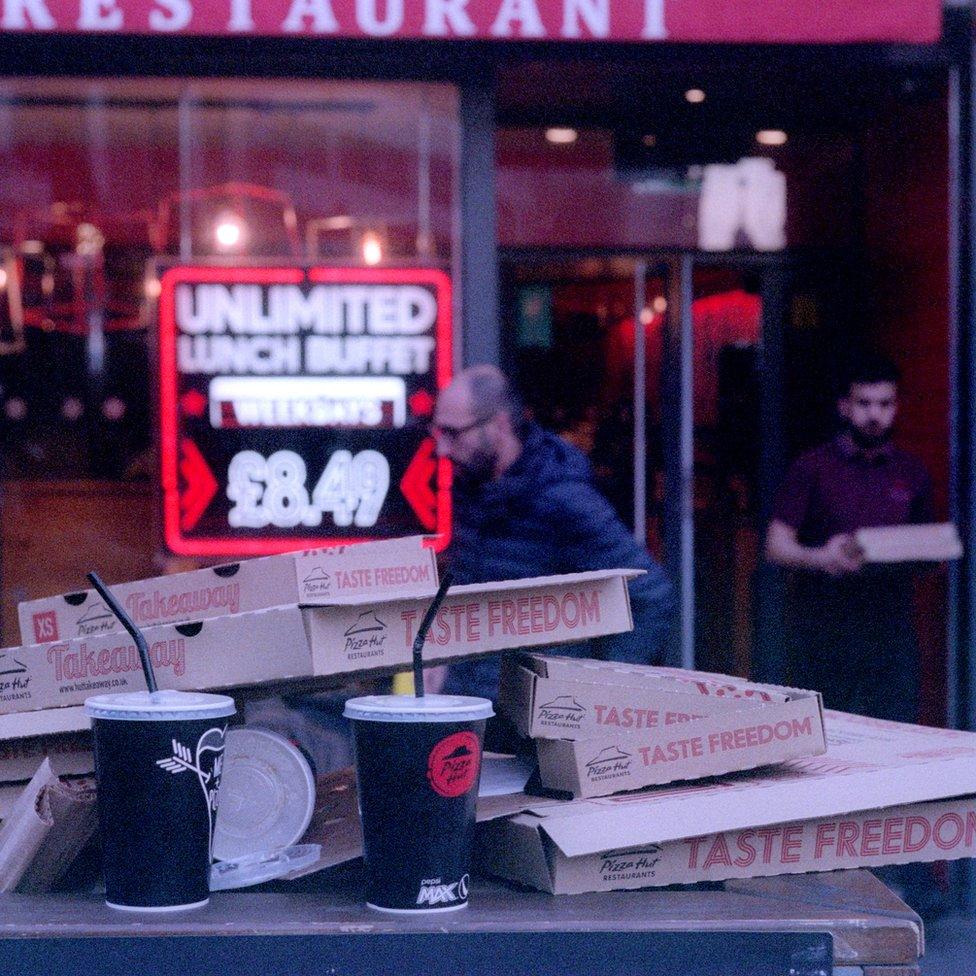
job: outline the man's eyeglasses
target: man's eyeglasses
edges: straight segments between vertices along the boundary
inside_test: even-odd
[[[481,426],[491,420],[493,415],[490,415],[474,421],[470,424],[459,427],[455,427],[448,425],[432,423],[429,426],[429,433],[435,438],[439,437],[445,440],[455,441],[464,434]]]

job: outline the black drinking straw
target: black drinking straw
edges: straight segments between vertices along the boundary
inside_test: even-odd
[[[424,697],[422,648],[437,611],[445,598],[452,581],[451,572],[446,572],[443,576],[438,589],[432,602],[428,608],[417,632],[413,645],[413,665],[414,687],[416,697]]]
[[[90,572],[86,575],[97,591],[136,643],[140,657],[148,690],[152,694],[157,693],[157,686],[147,643],[143,635],[98,575],[94,572]]]

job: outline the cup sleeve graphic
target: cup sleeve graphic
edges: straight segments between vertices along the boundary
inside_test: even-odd
[[[200,772],[193,761],[193,757],[190,749],[173,738],[172,743],[173,755],[156,761],[157,766],[173,774],[177,774],[188,771]]]
[[[172,748],[172,755],[155,761],[158,767],[174,775],[178,775],[186,771],[191,771],[195,773],[201,789],[208,816],[208,848],[212,855],[213,832],[217,806],[218,792],[222,769],[222,760],[225,743],[226,727],[209,729],[198,739],[195,752],[174,738],[171,742]]]

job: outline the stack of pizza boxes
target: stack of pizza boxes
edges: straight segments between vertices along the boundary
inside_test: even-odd
[[[147,637],[159,687],[186,690],[231,689],[236,696],[343,684],[362,674],[391,673],[409,666],[415,633],[438,585],[436,557],[429,538],[411,537],[275,555],[134,582],[108,581],[117,598]],[[56,773],[79,774],[92,770],[83,702],[92,695],[143,689],[144,681],[135,645],[93,589],[22,602],[19,613],[23,645],[0,650],[0,810],[3,804],[2,784],[29,779],[43,756],[50,757]],[[535,647],[591,638],[632,629],[627,583],[634,571],[620,570],[452,587],[427,638],[425,657],[430,663],[518,647]]]
[[[521,735],[535,739],[541,783],[547,788],[579,798],[595,797],[678,781],[708,777],[823,753],[826,748],[821,697],[816,692],[750,683],[736,678],[693,671],[532,654],[525,654],[505,664],[499,708]]]
[[[487,872],[557,894],[721,881],[728,879],[976,857],[976,734],[904,724],[821,709],[819,694],[710,674],[527,654],[516,656],[504,669],[500,709],[537,747],[540,784],[511,799],[507,811],[484,817],[479,827],[480,865]]]

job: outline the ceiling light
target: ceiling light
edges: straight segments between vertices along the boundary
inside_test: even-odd
[[[222,249],[232,249],[237,247],[241,244],[243,237],[243,228],[239,220],[233,217],[222,217],[215,226],[214,233],[216,244]]]
[[[550,127],[545,130],[545,137],[548,142],[555,145],[567,145],[575,143],[578,138],[578,132],[576,129],[564,127]]]
[[[782,130],[772,129],[762,130],[757,132],[755,138],[757,143],[766,146],[783,146],[788,140],[788,136],[786,132]]]
[[[699,104],[705,101],[706,95],[704,91],[698,88],[694,88],[686,91],[684,96],[687,102],[694,104]]]
[[[642,137],[642,143],[645,147],[650,148],[655,147],[657,143],[657,139],[656,135],[652,134],[647,134]]]
[[[73,421],[77,420],[84,414],[84,406],[81,400],[76,397],[67,397],[62,401],[61,412],[63,417],[68,420]]]
[[[126,412],[126,404],[120,398],[113,396],[109,396],[102,404],[101,411],[103,416],[110,421],[118,421],[122,419]]]
[[[368,233],[363,236],[362,243],[362,254],[364,262],[368,265],[373,266],[379,264],[382,260],[383,256],[382,245],[380,240],[376,234],[372,233]]]
[[[12,397],[5,403],[4,408],[5,413],[8,419],[16,421],[23,420],[26,416],[28,411],[26,402],[21,397]]]

